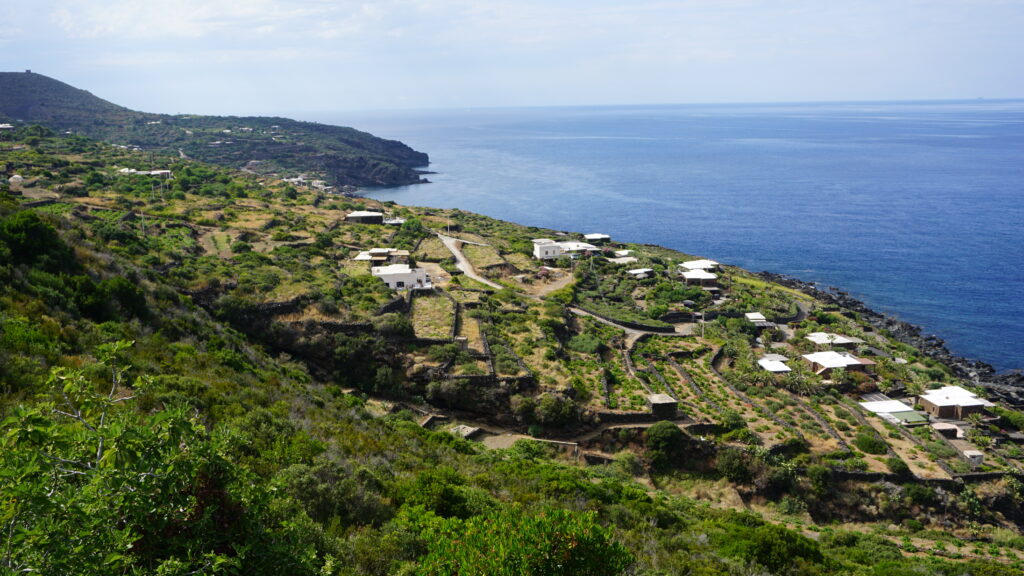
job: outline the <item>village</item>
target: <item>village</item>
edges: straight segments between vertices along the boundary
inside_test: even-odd
[[[408,298],[414,326],[424,332],[418,319],[433,302],[448,302],[449,336],[475,359],[476,371],[463,364],[436,367],[431,378],[464,379],[482,387],[534,387],[535,397],[571,395],[585,419],[600,430],[670,420],[698,432],[730,422],[724,441],[773,448],[797,440],[841,470],[871,474],[910,473],[921,479],[947,479],[968,474],[999,473],[1019,465],[1024,434],[996,426],[1003,408],[936,369],[905,358],[905,351],[885,336],[842,315],[841,311],[821,309],[808,297],[764,285],[744,272],[704,258],[665,259],[660,249],[614,242],[609,235],[599,233],[530,239],[532,259],[494,249],[480,235],[448,231],[426,239],[413,251],[376,246],[357,252],[352,261],[368,263],[368,272]],[[461,294],[473,289],[480,295],[502,290],[518,293],[522,311],[552,293],[575,284],[578,296],[568,307],[578,339],[592,335],[608,346],[596,354],[567,350],[563,375],[542,350],[524,348],[532,339],[481,325],[467,330],[464,323],[476,321],[465,312],[480,304]],[[653,289],[671,282],[682,295],[657,317],[642,314],[652,308]],[[503,339],[503,352],[526,351],[500,370],[480,337],[488,333]],[[345,220],[384,225],[383,212],[354,211]],[[452,430],[467,437],[487,436],[488,425],[458,424]],[[601,461],[607,446],[583,443],[590,459]],[[436,265],[450,255],[459,268],[446,271]],[[427,408],[429,424],[438,423],[437,412]],[[445,331],[434,329],[428,336],[444,340]],[[464,413],[473,411],[471,405],[455,403]],[[926,383],[925,371],[941,380]],[[549,436],[564,442],[566,435],[555,432]]]

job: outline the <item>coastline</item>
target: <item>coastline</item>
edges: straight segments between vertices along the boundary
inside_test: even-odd
[[[966,358],[953,353],[945,346],[945,341],[937,336],[924,333],[922,327],[877,311],[837,287],[830,286],[823,289],[816,283],[808,282],[792,276],[768,271],[754,273],[761,278],[799,291],[827,303],[836,305],[854,311],[875,328],[886,331],[895,339],[918,349],[923,355],[941,362],[950,367],[956,376],[979,386],[1007,386],[1019,388],[1024,395],[1024,369],[1013,369],[998,373],[994,367],[983,361]]]

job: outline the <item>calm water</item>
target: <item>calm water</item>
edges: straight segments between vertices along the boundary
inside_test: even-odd
[[[892,313],[944,338],[953,352],[989,362],[1001,370],[1024,366],[1024,101],[956,102],[513,109],[318,116],[319,121],[355,126],[381,136],[400,140],[431,155],[432,184],[371,192],[371,196],[411,205],[459,208],[525,224],[582,232],[605,232],[620,240],[655,243],[754,270],[771,270],[845,289],[880,310]]]

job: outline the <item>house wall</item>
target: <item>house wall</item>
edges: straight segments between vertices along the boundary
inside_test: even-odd
[[[377,277],[382,279],[389,288],[394,289],[406,289],[413,287],[421,286],[426,283],[426,272],[421,269],[415,269],[407,274],[391,274]]]
[[[939,406],[931,402],[924,398],[919,398],[920,405],[925,412],[937,418],[951,419],[957,417],[957,413],[956,406]]]

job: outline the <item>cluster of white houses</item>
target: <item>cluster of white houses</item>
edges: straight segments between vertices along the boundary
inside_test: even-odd
[[[815,374],[825,377],[829,376],[833,370],[840,369],[865,372],[871,372],[876,363],[870,359],[857,357],[849,351],[825,350],[802,355],[803,359],[809,364],[811,369]],[[819,346],[826,346],[845,347],[863,343],[861,339],[823,332],[817,332],[806,335],[805,339]],[[789,359],[784,356],[776,354],[770,354],[762,357],[758,363],[765,370],[775,373],[785,373],[791,371],[790,367],[784,363]],[[762,327],[775,326],[759,313],[747,313],[746,318],[757,326]]]

